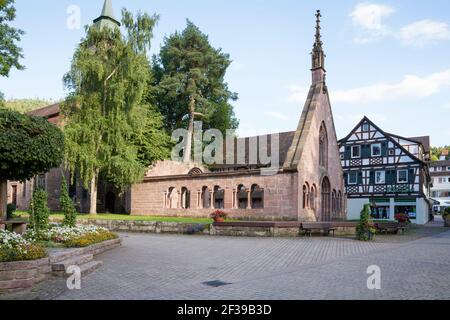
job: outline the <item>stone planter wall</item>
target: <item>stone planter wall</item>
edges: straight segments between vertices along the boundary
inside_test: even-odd
[[[12,293],[33,288],[37,284],[47,279],[50,275],[52,271],[49,258],[45,258],[40,260],[11,262],[0,263],[0,293]]]
[[[44,258],[39,260],[28,261],[8,262],[0,263],[0,294],[7,293],[14,293],[32,289],[34,286],[47,279],[52,275],[52,264],[55,263],[55,256],[51,254],[48,258]],[[58,261],[78,255],[93,254],[94,256],[117,247],[121,245],[121,239],[115,239],[92,245],[88,247],[75,249],[66,249],[60,250],[57,255]]]

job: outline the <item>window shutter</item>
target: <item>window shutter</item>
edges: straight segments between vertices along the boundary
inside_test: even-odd
[[[415,183],[415,169],[409,169],[409,183],[411,184]]]
[[[361,185],[363,184],[363,174],[364,173],[360,172],[358,174],[358,184]]]
[[[348,184],[348,174],[346,173],[344,173],[344,180],[346,187]]]
[[[351,148],[350,146],[346,146],[345,151],[345,160],[347,160],[351,159]]]
[[[396,182],[396,171],[394,170],[388,170],[386,173],[386,178],[387,184],[395,184]]]
[[[382,145],[381,151],[381,155],[384,157],[387,156],[388,152],[388,146],[387,142],[383,142]]]
[[[371,146],[369,145],[362,145],[361,151],[362,153],[362,158],[370,158],[371,154]]]
[[[375,173],[376,172],[372,171],[370,173],[370,184],[375,184]]]

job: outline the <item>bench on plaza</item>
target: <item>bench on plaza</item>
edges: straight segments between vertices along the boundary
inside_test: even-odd
[[[24,234],[27,228],[28,222],[23,220],[10,220],[4,221],[0,220],[0,230],[4,230],[9,226],[11,226],[13,232],[19,234]]]
[[[332,222],[305,222],[301,224],[301,228],[299,228],[303,231],[305,236],[312,236],[312,232],[316,231],[323,232],[328,236],[329,236],[331,232],[334,234],[336,229]]]
[[[375,221],[374,226],[378,232],[386,234],[390,232],[391,233],[398,234],[399,231],[402,231],[403,234],[406,229],[407,229],[407,225],[405,224],[401,224],[397,222],[376,222]]]

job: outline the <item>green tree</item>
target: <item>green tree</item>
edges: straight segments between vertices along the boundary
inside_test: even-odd
[[[13,99],[4,101],[4,107],[11,110],[17,111],[22,113],[26,113],[33,110],[48,106],[53,103],[52,101],[41,99],[36,98],[34,99]]]
[[[46,192],[40,188],[34,190],[32,198],[30,203],[29,210],[29,226],[38,233],[47,230],[49,225],[49,221],[50,211],[47,204],[48,200],[48,196]]]
[[[434,161],[439,161],[440,157],[442,153],[442,151],[446,150],[450,150],[450,146],[446,146],[442,147],[435,147],[431,148],[431,160]],[[450,156],[448,156],[447,155],[446,160],[450,160]]]
[[[151,77],[150,63],[146,54],[157,17],[140,13],[135,20],[132,14],[123,9],[124,23],[128,36],[122,36],[118,28],[92,26],[87,29],[87,35],[76,50],[73,59],[71,69],[65,76],[64,81],[70,93],[62,107],[66,122],[64,129],[66,140],[66,163],[72,173],[78,173],[85,185],[90,191],[90,214],[96,214],[97,188],[99,177],[123,190],[131,184],[141,181],[148,166],[155,160],[164,158],[169,155],[170,138],[164,131],[161,115],[145,100],[145,90],[150,85]]]
[[[22,49],[18,47],[17,42],[20,41],[21,37],[24,33],[23,31],[12,27],[8,24],[16,18],[16,10],[14,6],[14,0],[0,0],[0,76],[4,77],[8,77],[12,68],[15,68],[19,70],[23,70],[24,66],[20,64],[19,60],[23,58]],[[0,93],[0,107],[4,99],[3,94]]]
[[[238,122],[234,115],[233,108],[229,102],[237,99],[237,94],[230,91],[224,79],[228,68],[232,62],[228,54],[223,53],[221,49],[215,49],[209,42],[208,36],[202,33],[193,23],[188,20],[187,25],[183,32],[177,32],[166,38],[158,56],[153,58],[153,68],[155,76],[154,86],[150,89],[155,103],[164,116],[167,130],[171,131],[187,126],[189,133],[186,143],[186,151],[183,159],[188,162],[191,158],[192,135],[194,128],[195,117],[202,119],[204,129],[214,128],[224,130],[238,128]]]
[[[0,218],[4,216],[6,212],[7,194],[7,181],[26,181],[38,174],[46,172],[53,168],[58,167],[63,160],[64,138],[61,130],[44,119],[36,117],[31,117],[17,112],[4,109],[0,109],[0,180],[1,184],[0,203]]]
[[[370,222],[371,204],[366,204],[361,212],[360,219],[360,221],[358,225],[356,230],[357,232],[357,239],[363,241],[367,241],[372,240],[374,233],[375,235],[375,230],[370,224]]]
[[[61,209],[64,214],[63,226],[71,227],[75,227],[76,223],[77,213],[73,201],[70,197],[69,195],[67,182],[64,175],[63,174],[61,184],[60,203]]]

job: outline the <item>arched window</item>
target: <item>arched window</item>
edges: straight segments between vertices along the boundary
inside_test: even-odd
[[[321,124],[319,135],[319,165],[325,168],[327,168],[328,164],[328,136],[325,124],[323,123]]]
[[[211,194],[209,188],[206,186],[205,185],[202,189],[201,198],[202,208],[205,209],[209,209],[211,206]]]
[[[337,194],[336,190],[333,190],[332,195],[332,211],[331,209],[332,214],[332,218],[336,217],[338,208],[337,199]]]
[[[196,168],[192,168],[189,172],[188,174],[191,175],[196,175],[203,174],[203,172],[200,168],[194,167]]]
[[[189,209],[190,207],[190,191],[185,187],[184,186],[181,190],[181,205],[183,209]]]
[[[214,189],[214,195],[213,193],[214,201],[214,208],[217,209],[224,209],[225,190],[219,187],[220,186],[215,186]]]
[[[330,221],[331,219],[330,196],[331,198],[331,187],[329,179],[325,177],[322,182],[321,189],[321,217],[322,221]]]
[[[311,187],[310,194],[310,208],[314,210],[316,210],[317,203],[316,205],[317,190],[316,185],[314,185]]]
[[[306,207],[306,202],[307,192],[307,188],[305,184],[303,187],[303,203],[302,201],[303,205],[302,206],[304,210]]]
[[[244,185],[239,185],[237,189],[238,208],[241,209],[247,209],[248,205],[248,201],[249,201],[248,197],[248,193]]]
[[[264,190],[257,185],[256,184],[251,187],[251,204],[253,209],[263,209],[264,207]]]
[[[178,194],[176,188],[172,187],[170,188],[169,189],[167,195],[167,208],[174,209],[176,209],[178,206]]]

